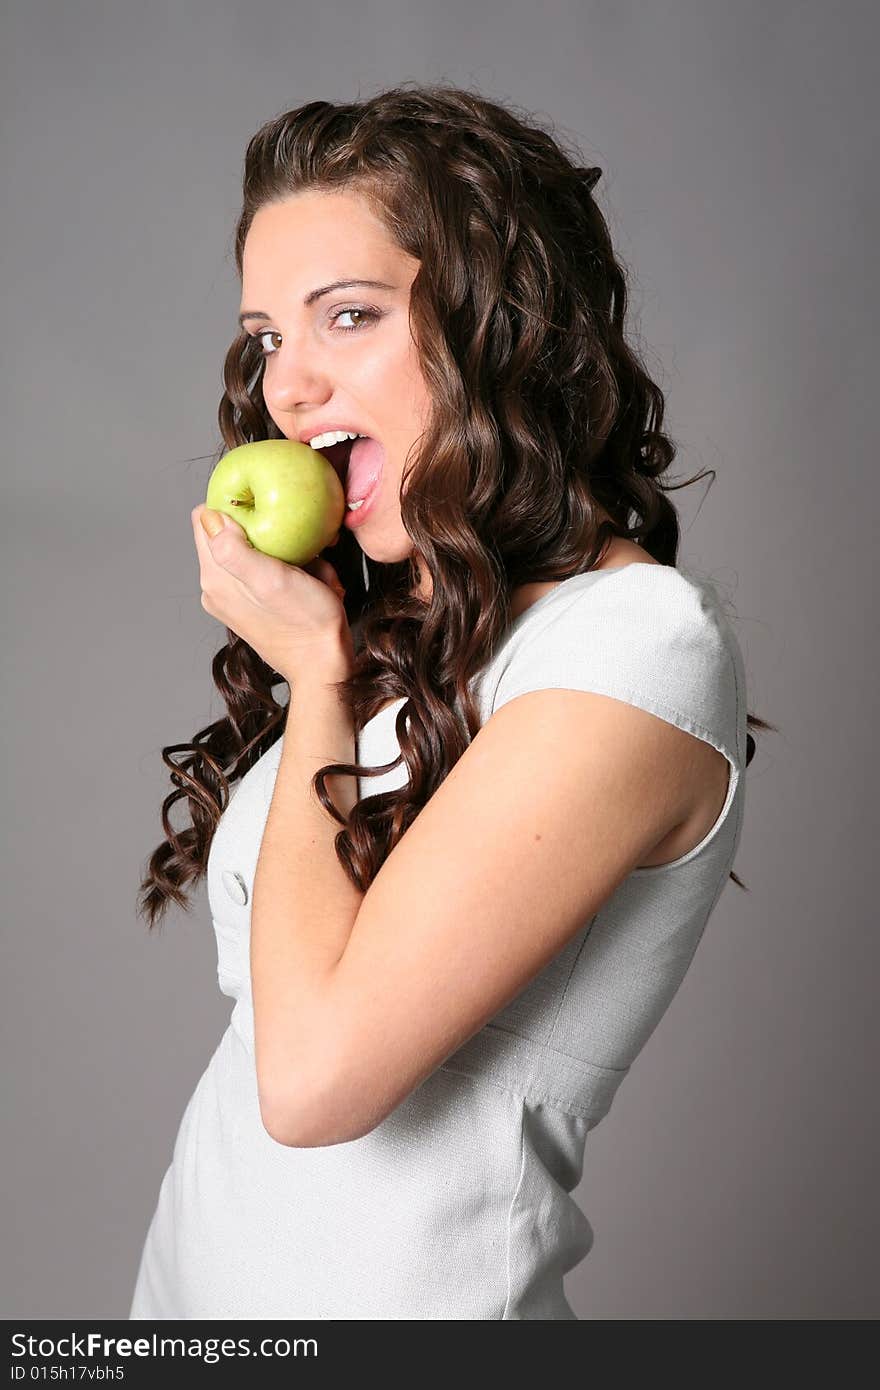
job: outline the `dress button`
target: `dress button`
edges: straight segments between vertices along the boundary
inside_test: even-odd
[[[248,891],[243,877],[238,873],[231,870],[224,870],[221,876],[221,880],[230,898],[239,905],[245,905],[248,900]]]

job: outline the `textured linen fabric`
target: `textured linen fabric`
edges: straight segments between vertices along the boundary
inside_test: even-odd
[[[521,693],[551,687],[600,692],[644,708],[719,748],[730,765],[727,799],[714,826],[694,849],[669,864],[636,869],[532,982],[368,1134],[351,1142],[314,1148],[289,1148],[273,1140],[262,1126],[257,1099],[249,960],[250,905],[256,865],[281,753],[280,739],[236,785],[213,838],[207,875],[221,991],[236,1001],[229,1022],[184,1112],[141,1255],[129,1317],[133,1319],[575,1319],[562,1280],[593,1246],[594,1230],[571,1194],[582,1177],[585,1136],[607,1112],[618,1088],[677,991],[732,866],[740,838],[745,787],[746,699],[742,653],[713,584],[673,567],[638,563],[571,577],[546,594],[514,620],[496,654],[474,681],[483,719]],[[400,753],[394,725],[404,699],[384,708],[359,734],[357,756],[370,767],[388,763]],[[380,778],[360,780],[364,796],[405,783],[403,762]]]

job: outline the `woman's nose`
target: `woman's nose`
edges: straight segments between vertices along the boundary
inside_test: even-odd
[[[330,392],[327,373],[313,344],[308,344],[303,340],[286,338],[275,352],[269,355],[263,379],[263,392],[267,402],[287,411],[305,410],[307,403],[321,402]]]

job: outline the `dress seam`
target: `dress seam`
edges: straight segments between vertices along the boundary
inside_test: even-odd
[[[517,1089],[480,1073],[456,1071],[456,1075],[463,1075],[473,1082],[489,1085],[523,1103],[528,1102],[552,1107],[574,1116],[592,1121],[593,1125],[597,1122],[594,1107],[583,1104],[567,1096],[557,1096],[533,1086],[526,1089]],[[623,1076],[629,1068],[618,1069]],[[442,1070],[453,1071],[456,1069],[443,1066]]]
[[[547,1045],[552,1047],[555,1031],[573,978],[579,961],[590,937],[599,914],[597,911],[587,923],[582,940],[576,952],[564,983],[562,987],[552,1022],[547,1035]]]
[[[511,1259],[512,1245],[512,1230],[513,1214],[517,1199],[523,1184],[525,1169],[525,1104],[521,1101],[520,1112],[520,1167],[516,1185],[513,1192],[508,1210],[507,1221],[506,1262],[506,1299],[501,1320],[509,1320],[508,1315],[511,1303],[512,1289]]]

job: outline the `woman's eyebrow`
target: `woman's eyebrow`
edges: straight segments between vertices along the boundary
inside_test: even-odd
[[[359,286],[388,290],[394,290],[395,286],[380,281],[364,279],[352,279],[348,280],[338,280],[319,288],[313,290],[305,296],[303,303],[305,307],[309,307],[321,297],[335,290]],[[239,323],[242,327],[245,320],[250,318],[266,320],[271,316],[262,311],[242,311],[239,315]]]

